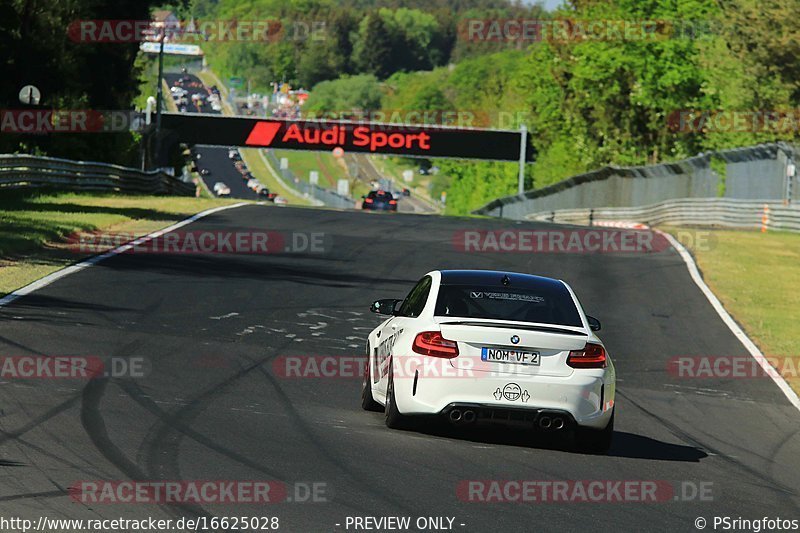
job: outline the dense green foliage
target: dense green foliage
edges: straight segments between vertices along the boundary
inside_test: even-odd
[[[647,38],[550,40],[532,43],[524,52],[516,47],[491,54],[470,56],[453,66],[390,76],[382,86],[382,109],[391,110],[453,109],[474,117],[476,124],[515,128],[523,121],[531,131],[531,141],[538,152],[537,162],[526,176],[526,187],[541,187],[573,175],[608,165],[639,165],[687,157],[702,151],[792,138],[800,124],[782,123],[782,127],[729,128],[677,131],[681,110],[719,111],[726,119],[736,112],[754,110],[793,110],[800,100],[800,41],[793,37],[792,22],[800,13],[800,4],[794,0],[727,0],[719,4],[712,0],[621,0],[601,2],[575,0],[572,6],[552,14],[553,18],[580,20],[662,20],[666,26]],[[449,187],[448,213],[464,214],[499,195],[516,193],[517,172],[513,164],[468,163],[451,161],[440,164],[445,177],[438,187]],[[311,105],[320,107],[312,91]],[[328,82],[327,91],[339,82]]]
[[[182,20],[276,21],[283,30],[268,42],[202,42],[209,63],[223,80],[234,76],[248,79],[254,91],[266,92],[276,80],[313,89],[304,110],[309,113],[341,116],[366,111],[383,111],[389,120],[409,120],[403,112],[434,112],[437,121],[448,112],[462,125],[516,128],[525,123],[539,156],[526,175],[526,187],[542,187],[572,175],[608,165],[636,165],[683,158],[706,150],[793,138],[800,125],[717,131],[712,128],[678,131],[687,110],[732,112],[754,110],[794,110],[800,100],[800,42],[792,25],[800,16],[798,0],[575,0],[553,13],[503,0],[188,0],[169,3]],[[65,108],[125,109],[142,100],[138,85],[153,77],[152,63],[136,57],[136,44],[76,44],[67,39],[66,26],[75,19],[146,18],[154,3],[139,0],[47,2],[40,0],[8,0],[0,5],[0,55],[6,59],[0,101],[4,108],[18,107],[15,95],[25,82],[40,86],[48,106]],[[582,21],[661,21],[656,32],[632,38],[583,38],[516,41],[465,39],[465,25],[471,20],[502,19],[513,17]],[[515,164],[443,161],[431,192],[448,191],[448,212],[464,214],[496,196],[516,192]],[[0,151],[21,150],[129,163],[135,156],[135,137],[125,133],[110,135],[1,136]]]
[[[0,86],[0,109],[20,109],[18,93],[24,85],[33,84],[42,92],[42,107],[47,109],[100,110],[129,110],[139,90],[138,70],[134,67],[139,44],[109,44],[78,43],[69,39],[67,29],[73,21],[84,19],[148,19],[150,10],[156,2],[145,0],[117,0],[110,2],[95,0],[72,0],[68,2],[41,0],[5,0],[0,3],[0,55],[3,67],[3,82]],[[111,134],[84,133],[41,135],[16,135],[7,133],[0,135],[0,153],[17,152],[43,153],[72,158],[134,164],[137,157],[136,138],[132,133],[123,132]]]
[[[182,19],[256,21],[273,21],[283,29],[267,42],[210,42],[202,44],[210,65],[225,78],[236,76],[248,78],[255,89],[265,91],[273,81],[286,81],[293,85],[309,88],[322,81],[334,79],[340,76],[364,73],[384,79],[397,72],[428,70],[474,54],[484,54],[503,46],[475,46],[457,38],[459,30],[468,18],[515,17],[537,17],[542,10],[538,7],[517,6],[506,0],[359,1],[319,0],[228,0],[217,2],[210,0],[193,0],[190,8],[181,13]]]

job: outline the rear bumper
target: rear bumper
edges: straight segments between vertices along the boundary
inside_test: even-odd
[[[477,418],[493,418],[501,423],[504,416],[513,424],[515,413],[522,415],[526,423],[535,423],[543,411],[557,412],[568,417],[570,422],[585,427],[604,428],[610,418],[615,399],[615,378],[613,366],[605,369],[574,371],[571,376],[562,377],[509,374],[485,374],[475,373],[470,376],[427,376],[415,370],[406,374],[395,372],[395,376],[404,375],[403,379],[394,379],[396,403],[401,413],[408,414],[447,415],[456,406],[470,405],[481,411],[475,413]]]
[[[385,211],[397,211],[397,205],[381,204],[367,204],[362,202],[362,210]]]
[[[465,403],[456,403],[448,405],[441,413],[442,418],[455,425],[486,425],[497,424],[517,427],[525,429],[536,429],[544,431],[559,431],[573,429],[577,424],[571,414],[565,411],[539,408],[529,408],[501,407],[492,405]]]

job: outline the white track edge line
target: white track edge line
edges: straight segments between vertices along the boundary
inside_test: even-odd
[[[108,258],[122,253],[162,235],[175,230],[211,214],[225,210],[253,204],[245,202],[213,208],[195,214],[168,227],[158,230],[117,247],[102,254],[90,257],[76,264],[68,266],[51,273],[0,298],[0,307],[5,306],[17,299],[45,287],[66,276],[92,266]]]
[[[672,235],[658,230],[654,230],[659,234],[663,235],[679,253],[687,267],[691,277],[723,321],[761,367],[771,378],[784,394],[794,407],[800,410],[800,398],[774,367],[770,363],[760,350],[741,328],[727,311],[702,278],[696,263],[690,253]]]

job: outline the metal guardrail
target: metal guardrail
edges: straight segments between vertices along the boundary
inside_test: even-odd
[[[665,201],[641,207],[624,207],[569,209],[542,211],[527,215],[525,219],[559,223],[589,225],[601,222],[644,223],[650,225],[682,225],[717,226],[744,229],[761,229],[800,232],[800,206],[785,205],[781,202],[744,200],[717,198],[685,198]]]
[[[54,188],[64,190],[80,190],[162,195],[195,195],[196,185],[181,180],[163,171],[146,171],[105,163],[77,161],[56,158],[26,155],[0,155],[0,190],[31,188]]]
[[[495,199],[472,213],[514,219],[524,219],[528,214],[548,210],[643,206],[674,199],[689,198],[720,198],[754,201],[791,201],[794,190],[800,190],[800,174],[794,171],[800,149],[788,143],[778,142],[705,153],[678,161],[635,167],[607,167],[572,177],[554,184],[515,195]]]

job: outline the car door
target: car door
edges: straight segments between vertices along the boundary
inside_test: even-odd
[[[432,280],[431,276],[425,276],[412,289],[400,306],[396,315],[386,322],[378,333],[378,345],[373,350],[373,368],[377,369],[379,383],[378,388],[384,396],[388,385],[388,375],[392,358],[395,354],[394,347],[399,336],[412,327],[410,322],[416,319],[422,313],[432,286]]]

